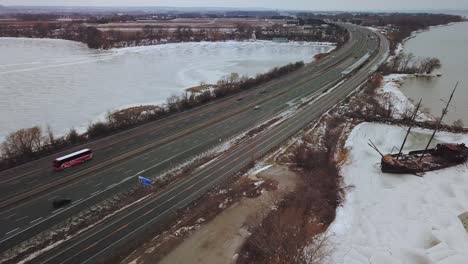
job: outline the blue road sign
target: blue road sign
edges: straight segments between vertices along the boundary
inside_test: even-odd
[[[142,176],[138,176],[138,181],[139,179],[140,184],[147,186],[152,186],[152,180],[148,178]]]

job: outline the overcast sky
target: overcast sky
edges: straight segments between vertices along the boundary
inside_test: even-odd
[[[0,0],[0,4],[5,5],[44,5],[67,6],[159,6],[182,7],[232,7],[255,8],[294,9],[321,10],[419,10],[442,9],[468,9],[468,0]]]

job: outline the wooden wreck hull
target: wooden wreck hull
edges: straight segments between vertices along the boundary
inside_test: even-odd
[[[467,161],[465,160],[466,161],[454,162],[448,162],[444,164],[440,164],[437,166],[426,167],[416,168],[409,168],[405,166],[399,166],[389,165],[382,162],[381,167],[381,171],[385,173],[402,174],[414,174],[421,173],[438,170],[454,166],[461,164],[462,164]]]
[[[412,151],[407,154],[403,154],[398,158],[398,154],[393,154],[382,157],[381,164],[381,171],[385,173],[402,174],[415,174],[438,170],[454,166],[465,163],[468,158],[466,155],[462,155],[452,156],[449,158],[437,154],[436,148],[427,150],[422,162],[419,161],[425,150]]]

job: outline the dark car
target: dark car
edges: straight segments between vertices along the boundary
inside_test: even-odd
[[[55,208],[59,208],[67,205],[71,203],[72,200],[70,199],[57,199],[52,202],[53,207]]]

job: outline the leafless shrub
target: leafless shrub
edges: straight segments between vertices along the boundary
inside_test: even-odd
[[[455,120],[453,123],[453,127],[455,127],[457,129],[463,129],[464,127],[464,123],[462,119],[457,119],[459,120]]]
[[[331,248],[328,242],[328,234],[322,233],[315,236],[307,247],[305,247],[301,255],[298,256],[299,263],[310,264],[322,264],[327,257],[331,255]]]

